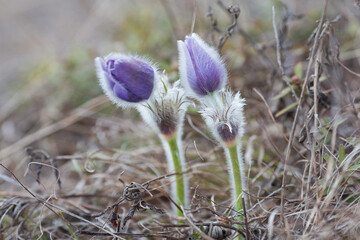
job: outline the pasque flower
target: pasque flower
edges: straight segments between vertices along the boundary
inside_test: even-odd
[[[211,130],[214,136],[223,147],[226,156],[232,190],[232,198],[235,205],[235,211],[240,211],[243,209],[241,198],[238,197],[243,193],[243,190],[247,190],[246,183],[245,169],[243,160],[241,139],[244,133],[245,121],[243,113],[243,109],[246,101],[241,97],[239,92],[234,94],[230,89],[222,89],[214,94],[213,97],[215,101],[203,101],[200,112],[210,130]],[[247,198],[244,194],[245,204],[247,204]],[[242,216],[238,218],[242,221]]]
[[[168,168],[170,173],[186,171],[185,158],[182,149],[182,128],[184,116],[188,105],[183,89],[179,88],[179,81],[173,85],[169,84],[165,73],[159,73],[155,66],[150,62],[142,57],[112,53],[103,59],[101,58],[96,58],[95,63],[100,84],[107,96],[115,103],[120,106],[129,106],[137,109],[145,121],[159,136],[163,145],[168,163]],[[170,178],[172,185],[171,184],[172,198],[180,205],[187,206],[187,180],[185,175],[177,175]],[[178,216],[182,216],[182,212],[177,210]]]
[[[178,81],[173,84],[169,83],[166,75],[162,73],[158,75],[161,82],[157,90],[152,99],[148,101],[144,104],[138,105],[137,109],[138,109],[144,120],[146,122],[157,132],[161,133],[162,136],[167,139],[174,137],[178,132],[182,132],[183,119],[189,103],[190,102],[186,99],[184,90],[180,86],[180,82]]]
[[[153,94],[157,76],[157,69],[152,63],[144,58],[137,56],[126,55],[118,53],[112,53],[104,58],[99,57],[95,59],[95,63],[97,71],[97,75],[101,86],[106,95],[116,104],[119,106],[127,106],[136,105],[136,103],[142,102],[148,100]]]
[[[217,99],[215,102],[220,103],[215,105],[213,101],[206,101],[202,102],[201,113],[206,123],[211,130],[216,139],[223,145],[226,147],[229,147],[237,143],[244,133],[245,123],[243,112],[243,109],[245,104],[245,100],[241,97],[239,92],[234,94],[230,89],[223,89],[213,96]]]
[[[231,90],[225,88],[227,81],[227,72],[224,64],[220,56],[216,50],[208,45],[196,34],[186,37],[185,41],[178,41],[179,61],[179,68],[182,85],[191,93],[190,96],[198,99],[201,105],[201,113],[207,125],[215,137],[223,147],[229,170],[229,174],[232,190],[232,200],[235,205],[234,209],[239,212],[243,210],[242,201],[240,197],[246,188],[246,182],[244,164],[243,162],[241,138],[244,132],[244,127],[245,123],[243,113],[244,99],[241,98],[239,93],[234,94]],[[246,197],[244,195],[245,204],[247,204]],[[242,220],[241,215],[237,219]]]
[[[185,92],[180,86],[180,82],[178,81],[173,84],[170,84],[165,74],[159,74],[161,82],[153,98],[144,104],[140,104],[137,108],[146,123],[153,128],[155,132],[157,132],[163,145],[168,163],[168,169],[169,173],[182,172],[186,170],[185,157],[182,148],[182,137],[184,117],[189,103],[185,96]],[[171,197],[180,205],[187,207],[188,203],[188,180],[186,175],[176,175],[169,178],[172,184],[171,188],[172,192]],[[174,206],[174,211],[176,211],[180,217],[183,214]]]
[[[196,97],[200,97],[208,95],[223,88],[226,84],[227,80],[227,72],[224,64],[218,52],[212,47],[211,47],[200,38],[197,34],[194,33],[186,37],[185,41],[178,41],[179,63],[179,68],[182,85]]]

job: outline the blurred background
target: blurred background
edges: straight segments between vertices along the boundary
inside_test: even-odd
[[[155,135],[142,121],[135,111],[117,109],[103,96],[95,75],[94,58],[114,51],[146,55],[168,73],[171,81],[178,79],[176,40],[181,40],[193,30],[216,48],[222,36],[229,37],[220,49],[229,70],[231,89],[240,90],[247,101],[246,116],[248,124],[244,149],[248,162],[254,160],[260,169],[263,163],[283,162],[283,153],[286,143],[273,123],[261,98],[254,91],[254,87],[263,95],[282,130],[288,135],[296,106],[287,85],[276,72],[277,66],[272,7],[275,6],[275,20],[282,36],[281,43],[285,73],[299,94],[298,87],[304,77],[311,45],[307,42],[318,23],[324,0],[289,0],[285,1],[269,0],[134,0],[130,1],[120,0],[61,0],[22,0],[12,1],[0,0],[0,161],[33,188],[40,191],[33,173],[23,174],[28,167],[29,157],[25,153],[25,148],[41,149],[52,157],[60,156],[56,162],[60,169],[64,193],[87,191],[97,192],[102,186],[115,186],[108,194],[116,197],[121,188],[116,181],[91,182],[92,174],[105,174],[100,177],[118,176],[127,165],[126,182],[130,182],[145,171],[153,177],[166,172],[165,160],[160,143]],[[344,65],[354,72],[360,73],[360,3],[356,0],[330,0],[326,18],[333,21],[328,29],[328,55],[337,65],[333,72],[325,69],[331,76],[320,84],[325,96],[324,103],[332,106],[331,110],[325,107],[321,109],[322,113],[331,113],[330,122],[339,120],[339,116],[345,116],[348,122],[337,130],[343,138],[358,135],[359,123],[360,82],[359,77],[340,66],[336,61],[337,54]],[[199,129],[210,136],[200,117],[190,112],[185,125],[184,142],[188,158],[199,162],[199,154],[215,165],[222,153],[216,146],[203,138],[194,128]],[[106,149],[118,149],[117,155],[111,157],[119,166],[110,170],[107,161],[92,161],[91,157]],[[192,180],[196,183],[214,189],[224,184],[227,168],[223,165],[216,170],[220,180],[211,184],[197,176]],[[11,189],[22,189],[8,178],[9,174],[1,169],[0,190],[3,194]],[[51,189],[58,189],[51,169],[43,169],[44,184]],[[230,10],[237,6],[241,12],[231,36],[225,35],[235,19]],[[277,167],[275,163],[268,179],[277,179],[272,174]],[[299,120],[301,126],[306,117],[305,113]],[[146,180],[151,178],[141,174],[141,179]],[[83,189],[91,183],[91,189]],[[205,154],[214,151],[214,156]],[[146,164],[142,166],[133,166],[140,163]]]
[[[104,148],[112,148],[135,149],[152,141],[158,144],[157,140],[142,122],[136,112],[127,110],[123,111],[117,109],[104,98],[95,98],[102,94],[95,75],[93,59],[98,56],[104,56],[113,51],[143,54],[158,63],[160,68],[167,71],[172,81],[178,79],[177,64],[178,57],[176,41],[183,38],[193,30],[201,36],[210,44],[216,47],[221,37],[226,35],[227,29],[234,21],[227,9],[232,6],[239,7],[241,12],[237,20],[236,30],[227,40],[221,50],[230,74],[230,86],[235,90],[241,90],[248,103],[247,115],[249,120],[249,135],[257,134],[250,129],[265,123],[258,110],[262,104],[252,88],[257,88],[268,99],[278,95],[285,85],[271,76],[276,66],[275,40],[272,23],[272,5],[276,10],[276,24],[285,32],[286,40],[283,47],[285,73],[290,77],[294,77],[294,68],[297,63],[298,75],[303,75],[306,67],[305,61],[309,53],[309,47],[306,42],[316,25],[320,15],[323,1],[276,1],[230,0],[226,1],[190,0],[185,1],[153,0],[118,1],[108,0],[88,1],[74,0],[55,1],[27,0],[9,1],[1,0],[0,19],[0,103],[0,159],[12,169],[24,171],[26,164],[24,149],[29,146],[45,150],[52,156],[82,153]],[[341,19],[337,21],[331,30],[334,37],[333,44],[340,46],[340,57],[348,62],[348,67],[355,70],[359,69],[360,43],[359,35],[360,13],[357,1],[345,0],[341,1],[330,1],[327,18],[331,19],[341,14]],[[269,103],[274,114],[292,103],[291,97],[280,101],[273,101]],[[347,81],[349,89],[359,89],[359,81]],[[342,80],[344,70],[340,69],[333,85]],[[82,109],[84,103],[86,112],[82,115],[77,112]],[[341,92],[334,98],[345,99]],[[137,131],[139,123],[142,127],[141,132]],[[294,107],[284,111],[292,113]]]
[[[139,119],[137,113],[130,111],[122,112],[103,99],[91,100],[102,94],[95,75],[93,59],[98,56],[104,56],[114,51],[143,54],[159,63],[160,67],[168,72],[171,80],[178,79],[177,64],[177,40],[182,39],[193,30],[199,34],[209,43],[216,46],[234,20],[226,9],[231,6],[238,6],[241,10],[236,31],[225,43],[221,51],[230,72],[230,86],[235,90],[240,90],[248,102],[247,117],[258,119],[258,96],[253,94],[253,87],[258,88],[268,100],[280,93],[284,84],[276,84],[268,77],[276,66],[276,59],[271,7],[275,5],[277,14],[276,20],[279,27],[286,22],[286,41],[284,45],[284,63],[286,74],[290,77],[294,75],[294,66],[298,63],[298,72],[304,71],[306,66],[303,62],[309,54],[306,42],[314,29],[319,18],[323,1],[279,1],[254,1],[250,0],[226,1],[186,1],[154,0],[116,1],[110,0],[88,1],[74,0],[55,1],[27,0],[9,1],[2,0],[0,12],[0,94],[0,159],[12,168],[26,168],[24,157],[24,149],[28,146],[44,149],[51,155],[69,155],[101,148],[126,148],[135,149],[145,142],[133,139],[149,139],[148,135],[137,132],[132,120]],[[331,19],[341,14],[342,18],[331,29],[336,40],[334,44],[340,46],[340,57],[348,62],[348,67],[355,70],[359,69],[360,43],[359,35],[360,11],[356,1],[350,0],[330,1],[327,18]],[[269,104],[275,114],[291,102],[286,98],[283,102],[275,101]],[[81,105],[88,102],[86,116],[76,113]],[[347,82],[349,89],[359,89],[359,81]],[[339,70],[336,82],[342,81],[343,70]],[[249,128],[257,125],[256,121],[249,121]],[[338,99],[348,99],[339,93]],[[144,132],[152,133],[144,126]],[[135,124],[143,124],[140,120]]]
[[[221,6],[228,7],[234,5],[240,6],[239,27],[245,30],[259,48],[273,44],[272,18],[271,5],[279,6],[278,13],[279,21],[284,12],[278,1],[250,1],[245,0],[221,1],[195,1],[172,1],[168,0],[122,1],[101,0],[97,1],[65,0],[60,2],[53,0],[44,1],[38,0],[28,1],[24,0],[12,1],[2,0],[0,12],[0,59],[1,63],[0,68],[0,147],[4,148],[19,141],[22,137],[62,118],[75,108],[101,93],[95,74],[93,60],[96,56],[104,56],[113,51],[127,52],[147,55],[170,73],[174,73],[173,77],[177,79],[177,51],[176,40],[181,39],[191,32],[193,20],[195,18],[193,31],[198,33],[211,44],[216,45],[220,34],[213,36],[209,13],[212,13],[220,31],[225,32],[227,27],[231,25],[232,19]],[[255,50],[247,39],[237,33],[227,41],[222,51],[230,71],[236,68],[236,73],[232,73],[231,85],[236,89],[245,85],[249,81],[263,85],[263,76],[254,76],[253,68],[257,70],[262,60],[252,58]],[[295,1],[284,1],[291,12],[305,15],[301,21],[291,21],[287,45],[291,45],[298,51],[286,59],[288,65],[294,65],[297,57],[307,53],[306,49],[296,46],[303,43],[313,30],[320,13],[322,1]],[[330,1],[329,15],[345,14],[345,18],[338,24],[346,26],[335,29],[340,40],[349,39],[347,43],[341,47],[341,51],[346,52],[353,50],[359,42],[358,23],[359,11],[354,0]],[[346,57],[357,56],[358,52],[352,51]],[[71,153],[75,149],[69,149],[66,153]],[[271,61],[275,63],[275,57]]]

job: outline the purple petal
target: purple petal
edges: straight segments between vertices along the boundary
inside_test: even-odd
[[[113,89],[116,82],[115,81],[111,75],[107,72],[104,72],[106,79],[111,89]]]
[[[181,43],[181,47],[184,54],[185,61],[186,67],[186,77],[189,84],[191,88],[194,91],[198,94],[202,95],[206,95],[207,93],[205,89],[199,87],[198,84],[197,78],[192,60],[187,47],[182,41]]]
[[[106,63],[107,65],[107,71],[110,71],[114,69],[115,60],[113,59],[109,59],[109,61],[108,59]]]
[[[125,95],[120,93],[119,97],[127,101],[133,102],[137,102],[148,99],[151,95],[154,85],[154,71],[152,67],[146,63],[145,63],[134,58],[125,60],[121,59],[113,62],[109,60],[109,65],[110,73],[116,84],[121,86],[127,93],[127,99],[120,97]]]
[[[149,99],[153,91],[155,78],[155,71],[153,67],[147,63],[135,57],[131,57],[118,54],[114,54],[109,56],[106,61],[101,58],[96,58],[97,66],[99,66],[98,73],[101,81],[107,85],[104,91],[108,93],[109,90],[118,98],[125,101],[135,103]]]
[[[122,88],[121,84],[115,84],[113,88],[113,91],[116,97],[117,96],[119,98],[128,102],[134,102],[132,103],[139,102],[144,99],[142,99],[128,91],[123,86]]]
[[[187,77],[190,85],[195,92],[201,95],[205,95],[209,93],[213,92],[219,88],[221,79],[220,78],[223,68],[222,64],[215,61],[197,41],[197,40],[191,37],[187,37],[185,41],[186,46],[188,51],[187,51],[191,61],[190,62],[187,58]],[[188,69],[194,69],[190,72]]]

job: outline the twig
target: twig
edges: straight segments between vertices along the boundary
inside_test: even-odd
[[[236,6],[232,6],[228,8],[227,11],[231,16],[233,21],[231,25],[227,27],[227,31],[221,36],[218,45],[218,52],[221,52],[222,48],[227,40],[232,34],[237,25],[237,20],[240,14],[240,8]],[[219,2],[221,2],[220,0]]]
[[[308,118],[313,118],[314,122],[315,134],[319,133],[318,120],[318,104],[319,100],[318,93],[318,84],[321,73],[320,69],[321,67],[321,59],[323,52],[322,53],[323,38],[321,38],[318,49],[317,48],[316,59],[314,69],[313,93],[313,97],[314,107],[309,111]],[[315,180],[316,186],[316,190],[317,198],[319,198],[319,194],[320,192],[318,188],[319,187],[318,183],[318,179],[316,169],[316,154],[315,149],[317,145],[316,136],[314,138],[313,134],[307,133],[308,142],[311,146],[311,156],[309,165],[306,192],[306,197],[308,198],[310,191],[310,186],[312,178],[312,173]],[[305,205],[305,209],[307,209],[309,205],[309,201],[307,201]],[[307,132],[309,130],[306,123]]]
[[[206,17],[208,17],[210,21],[210,23],[212,30],[218,32],[216,33],[221,33],[221,31],[218,27],[217,25],[217,21],[214,17],[214,11],[210,5],[209,10],[209,11],[206,15]]]
[[[272,9],[272,13],[273,17],[272,22],[275,36],[276,44],[276,51],[278,67],[279,67],[282,78],[291,90],[292,94],[296,100],[297,102],[298,100],[298,98],[295,91],[293,87],[289,82],[285,74],[284,68],[282,60],[283,59],[282,48],[283,50],[282,44],[280,40],[276,24],[276,15],[275,8],[273,5]],[[284,22],[284,26],[286,26],[285,24]]]
[[[119,236],[123,237],[142,238],[158,238],[175,239],[179,239],[174,237],[173,237],[165,235],[164,233],[153,234],[147,233],[140,234],[130,233],[125,233],[119,232],[110,234],[105,232],[95,232],[89,231],[81,230],[76,233],[80,234],[94,236]]]
[[[218,226],[224,228],[233,230],[239,233],[240,234],[242,234],[242,231],[235,227],[231,225],[222,223],[220,222],[202,222],[198,223],[193,223],[194,225],[199,226],[208,226],[206,227],[213,226]],[[164,228],[174,227],[175,228],[179,228],[190,227],[190,225],[188,224],[163,224],[160,222],[156,221],[157,224]],[[254,220],[260,219],[265,217],[263,216],[256,219]]]
[[[216,145],[217,145],[217,142],[213,139],[208,136],[197,127],[194,125],[192,121],[190,116],[188,115],[187,114],[186,118],[191,128],[194,130],[206,139],[210,141]]]
[[[250,234],[248,224],[247,218],[247,214],[245,205],[245,201],[243,197],[242,199],[242,203],[244,215],[244,219],[246,232],[246,240],[250,240]]]
[[[193,170],[190,168],[189,167],[186,171],[178,172],[173,173],[160,176],[153,179],[149,180],[142,184],[144,186],[148,185],[153,182],[156,181],[162,180],[162,179],[177,175],[182,175],[188,173],[189,173]]]
[[[276,48],[277,60],[278,66],[280,70],[282,76],[286,75],[285,74],[284,69],[282,62],[282,58],[283,58],[281,50],[282,48],[280,42],[280,40],[278,34],[276,23],[276,15],[275,8],[276,7],[272,6],[272,16],[273,14],[272,21],[275,36],[276,44]]]
[[[285,224],[285,200],[284,202],[285,195],[286,181],[287,171],[287,167],[290,156],[291,150],[291,146],[293,142],[297,123],[302,102],[304,98],[306,88],[310,78],[310,73],[316,51],[318,46],[320,33],[321,33],[321,29],[324,21],[327,7],[328,3],[328,0],[324,0],[324,4],[320,21],[317,30],[314,43],[312,49],[306,73],[303,87],[301,92],[300,97],[296,111],[290,134],[288,144],[286,149],[286,153],[284,166],[284,170],[281,189],[281,222],[284,230]]]
[[[341,59],[337,59],[338,63],[346,70],[350,73],[354,75],[355,76],[360,77],[360,73],[357,73],[353,71],[344,65],[340,60]]]
[[[147,188],[152,182],[161,180],[162,179],[170,177],[170,176],[179,175],[190,172],[190,168],[186,171],[182,172],[178,172],[165,175],[149,180],[142,184],[138,184],[140,188],[144,189],[145,191],[149,193],[149,192],[147,189]],[[126,196],[125,195],[126,191],[125,189],[123,195],[119,198],[118,199],[115,203],[108,207],[106,209],[99,213],[91,215],[91,217],[99,217],[103,215],[107,212],[119,205],[124,201],[126,200]],[[172,201],[177,205],[171,198],[170,201]],[[169,195],[168,198],[170,198]],[[151,196],[151,193],[150,194]]]
[[[262,94],[255,88],[254,89],[255,93],[257,93],[264,103],[271,118],[276,127],[281,134],[283,138],[284,138],[287,143],[289,142],[288,138],[286,136],[279,126],[274,117],[270,109],[270,108]],[[293,145],[292,144],[293,149],[302,157],[305,159],[307,158],[301,153],[299,149],[298,149]]]
[[[188,222],[192,229],[196,231],[202,238],[202,239],[211,240],[213,240],[210,237],[205,234],[197,227],[187,215],[186,210],[185,212],[182,206],[180,206],[184,216],[185,220]]]
[[[314,89],[314,125],[316,133],[319,131],[318,106],[319,99],[318,92],[318,86],[319,80],[321,73],[321,64],[323,51],[322,50],[323,40],[321,40],[318,50],[316,58],[314,76],[315,74],[313,87]],[[313,169],[315,177],[316,188],[317,198],[319,198],[319,186],[316,167],[316,161],[315,144],[312,148],[314,159],[311,159],[313,167]],[[317,137],[314,138],[316,145],[316,141]]]
[[[55,211],[50,206],[60,209],[54,204],[48,203],[48,202],[42,199],[28,189],[17,177],[11,170],[6,167],[1,163],[0,164],[1,168],[2,167],[13,176],[13,177],[26,191],[40,203],[44,205],[46,207],[57,216],[64,221],[67,226],[68,226],[71,233],[73,233],[71,227],[70,229],[70,225],[77,229],[78,229],[77,226],[74,225],[66,219],[65,218],[60,210],[59,214]],[[75,236],[74,236],[75,238],[77,237]],[[52,200],[53,202],[53,199]]]
[[[251,197],[252,198],[265,200],[274,199],[281,199],[281,197],[273,196],[261,197],[253,195],[244,191],[244,193],[245,193]],[[285,198],[285,202],[286,201],[290,203],[296,203],[304,201],[301,199],[291,199]]]

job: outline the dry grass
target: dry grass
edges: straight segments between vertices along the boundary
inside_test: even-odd
[[[3,98],[4,104],[0,108],[1,139],[0,194],[0,239],[163,239],[231,239],[240,233],[248,239],[360,239],[360,207],[360,140],[359,136],[360,116],[360,58],[359,47],[360,12],[357,1],[313,1],[313,4],[289,1],[288,6],[274,0],[275,9],[271,12],[271,5],[260,1],[252,5],[246,1],[239,6],[242,13],[225,1],[217,1],[210,4],[199,1],[196,6],[190,1],[183,5],[171,4],[167,1],[162,1],[149,12],[137,7],[117,25],[112,41],[121,41],[126,49],[148,49],[148,55],[156,56],[173,80],[177,78],[176,38],[182,38],[191,26],[220,50],[227,62],[231,78],[229,84],[235,90],[240,90],[247,103],[245,111],[247,126],[244,142],[244,152],[249,180],[249,205],[244,222],[238,222],[228,214],[232,206],[225,161],[221,148],[213,141],[200,116],[191,109],[187,115],[184,132],[184,147],[189,168],[185,173],[190,177],[191,205],[189,209],[183,209],[185,218],[179,219],[171,213],[171,205],[175,203],[168,195],[170,186],[164,153],[158,138],[141,120],[135,112],[116,109],[101,95],[95,79],[92,60],[101,50],[92,48],[76,50],[65,59],[41,63],[29,71],[11,98]],[[143,38],[148,32],[142,33],[140,26],[147,21],[154,24],[154,34],[144,46],[135,41],[132,36]],[[106,10],[104,6],[94,13],[97,17]],[[166,35],[160,48],[159,38]],[[31,151],[24,152],[27,146],[33,147]],[[235,229],[236,224],[242,225],[243,229]]]

